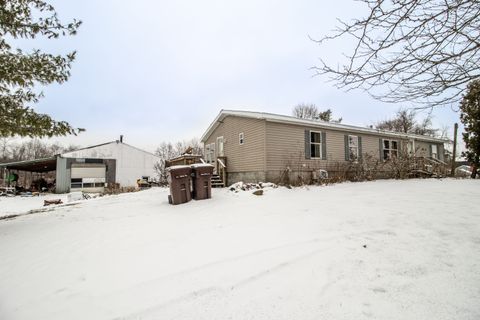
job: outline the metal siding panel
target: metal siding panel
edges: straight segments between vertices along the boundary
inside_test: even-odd
[[[56,185],[55,192],[58,193],[66,193],[70,191],[70,171],[67,167],[67,159],[65,158],[57,157],[56,164]]]
[[[148,176],[152,177],[157,176],[153,165],[160,160],[154,155],[123,143],[117,143],[113,142],[108,144],[98,146],[91,148],[68,153],[63,156],[77,158],[89,158],[112,159],[116,160],[115,164],[111,170],[115,170],[115,172],[109,172],[109,178],[114,177],[115,181],[122,186],[136,186],[136,180],[144,176]]]

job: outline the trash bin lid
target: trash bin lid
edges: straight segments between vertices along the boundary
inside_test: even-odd
[[[190,174],[192,170],[190,166],[186,165],[175,165],[177,166],[172,166],[167,168],[167,171],[170,172],[171,175],[177,175]]]
[[[213,165],[209,164],[198,163],[196,164],[191,165],[192,170],[199,173],[212,173],[214,168]]]

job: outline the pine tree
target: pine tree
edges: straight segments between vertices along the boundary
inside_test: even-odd
[[[464,127],[463,139],[467,150],[461,153],[473,166],[472,178],[476,177],[478,167],[480,166],[480,80],[476,80],[471,82],[470,82],[467,88],[467,92],[464,96],[461,102],[460,107],[461,114],[460,115],[461,122],[463,123]]]
[[[53,120],[49,115],[36,113],[31,107],[42,97],[42,93],[34,91],[35,84],[45,85],[53,83],[63,83],[69,78],[71,64],[75,57],[75,51],[64,56],[45,53],[39,50],[28,52],[13,47],[11,41],[17,39],[31,39],[40,36],[50,39],[62,36],[75,34],[82,21],[75,20],[66,24],[61,23],[53,6],[41,0],[0,0],[0,137],[16,136],[47,137],[62,135],[75,134],[83,129],[76,129],[66,122]]]

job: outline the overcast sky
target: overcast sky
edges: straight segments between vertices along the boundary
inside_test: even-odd
[[[70,80],[63,85],[50,85],[44,89],[45,97],[37,106],[37,111],[51,114],[56,120],[66,120],[76,127],[87,128],[79,137],[56,138],[52,140],[84,146],[115,140],[122,133],[127,143],[152,151],[162,141],[173,141],[200,137],[222,108],[269,112],[290,115],[293,106],[301,102],[314,103],[321,109],[332,108],[335,117],[343,117],[343,123],[364,126],[389,117],[402,105],[387,104],[375,101],[362,91],[346,92],[337,89],[323,77],[314,77],[311,67],[317,64],[319,56],[333,63],[341,62],[341,52],[348,52],[352,45],[348,40],[320,47],[308,38],[319,38],[335,27],[337,18],[350,18],[362,13],[364,8],[352,0],[322,1],[266,1],[252,0],[230,1],[154,1],[85,0],[81,1],[52,1],[60,17],[66,22],[73,17],[84,21],[76,36],[55,40],[36,40],[28,44],[56,54],[77,50],[77,59],[74,63]],[[458,120],[458,114],[447,107],[434,111],[435,126],[447,125],[453,128],[453,123]]]

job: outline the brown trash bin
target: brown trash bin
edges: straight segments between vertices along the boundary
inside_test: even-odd
[[[191,172],[192,170],[190,166],[182,165],[174,166],[168,168],[169,176],[170,194],[168,198],[169,199],[169,203],[174,205],[189,202],[191,199],[191,184],[190,186]]]
[[[208,199],[211,198],[211,179],[213,172],[213,166],[209,164],[195,164],[191,166],[193,171],[192,175],[193,191],[193,198],[196,200]]]

